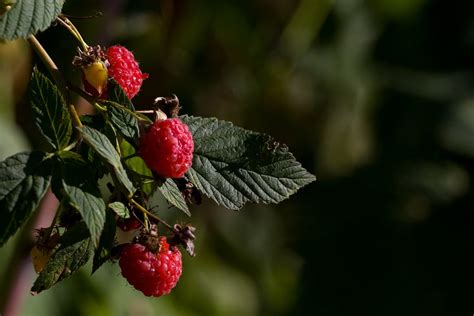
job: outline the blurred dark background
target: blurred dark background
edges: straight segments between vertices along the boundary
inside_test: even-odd
[[[171,296],[149,300],[131,288],[121,276],[117,265],[109,264],[92,277],[87,268],[51,290],[26,300],[24,315],[344,315],[472,315],[474,311],[474,188],[471,181],[474,175],[474,2],[470,0],[363,0],[149,1],[71,1],[63,9],[68,15],[83,16],[103,12],[103,18],[74,20],[89,44],[122,44],[133,50],[144,71],[151,73],[135,103],[138,107],[150,105],[155,97],[177,94],[186,113],[229,120],[242,127],[270,134],[286,144],[305,167],[318,176],[318,180],[279,205],[249,205],[237,213],[219,208],[208,201],[193,209],[192,221],[198,229],[197,258],[185,258],[183,277]],[[25,89],[33,60],[24,41],[0,45],[0,155],[2,159],[22,149],[43,146],[31,122]],[[77,45],[65,30],[56,26],[38,37],[71,80],[78,80],[79,74],[69,67]],[[0,278],[8,272],[4,270],[14,244],[13,240],[0,250]]]

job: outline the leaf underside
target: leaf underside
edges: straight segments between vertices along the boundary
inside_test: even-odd
[[[181,116],[182,121],[188,125],[193,135],[195,146],[192,168],[187,172],[187,177],[199,190],[219,204],[227,208],[235,210],[240,209],[246,202],[261,203],[278,203],[287,198],[302,187],[316,180],[316,177],[303,168],[290,152],[286,146],[278,143],[270,136],[235,127],[232,123],[211,118],[205,118],[189,116]]]

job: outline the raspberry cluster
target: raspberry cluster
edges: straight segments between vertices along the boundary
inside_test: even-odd
[[[187,125],[177,118],[155,121],[146,133],[141,137],[139,145],[139,153],[149,168],[161,176],[167,178],[181,178],[190,167],[192,163],[194,144],[192,135]]]
[[[166,240],[166,237],[161,237],[159,250],[156,254],[149,250],[146,246],[139,243],[134,243],[125,245],[122,250],[119,262],[121,268],[122,274],[127,280],[131,284],[138,290],[144,293],[144,295],[157,297],[169,294],[171,290],[175,287],[182,273],[182,261],[181,252],[175,247],[170,247]]]
[[[79,50],[79,55],[74,58],[73,64],[83,69],[83,77],[84,87],[87,92],[96,97],[107,98],[107,83],[109,78],[114,79],[122,88],[130,99],[136,96],[140,90],[143,82],[149,75],[142,72],[132,52],[120,45],[110,46],[105,52],[101,46],[89,47],[87,51],[83,51]]]

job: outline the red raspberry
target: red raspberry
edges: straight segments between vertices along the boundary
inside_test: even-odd
[[[135,230],[141,227],[141,224],[136,218],[132,217],[131,218],[125,219],[119,219],[117,222],[117,226],[122,230],[126,232],[133,230]]]
[[[109,77],[113,78],[122,88],[126,92],[127,96],[131,99],[139,92],[144,79],[148,78],[148,74],[142,73],[137,62],[134,57],[133,53],[124,47],[119,45],[112,46],[107,49],[107,57],[109,64],[108,71]]]
[[[160,237],[160,251],[155,254],[148,250],[144,245],[136,243],[132,244],[128,244],[123,247],[119,263],[123,275],[128,281],[132,285],[138,290],[142,292],[147,296],[153,296],[157,297],[168,294],[176,285],[182,273],[182,260],[180,251],[174,246],[170,251],[170,247],[165,237]]]
[[[174,178],[181,178],[187,170],[191,167],[194,148],[194,144],[192,136],[187,125],[177,118],[171,119],[161,120],[155,121],[148,131],[141,137],[139,147],[139,153],[150,169],[163,177]]]

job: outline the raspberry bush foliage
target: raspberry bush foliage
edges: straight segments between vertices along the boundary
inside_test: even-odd
[[[53,193],[60,203],[51,226],[40,229],[31,252],[33,264],[38,276],[32,287],[32,293],[40,293],[65,279],[91,260],[93,272],[107,262],[119,263],[123,275],[131,285],[148,296],[160,296],[169,293],[176,285],[182,273],[181,250],[195,256],[196,229],[192,224],[168,223],[162,219],[162,214],[180,210],[189,217],[203,196],[230,210],[239,210],[247,203],[279,203],[316,178],[306,171],[285,146],[269,136],[240,128],[227,121],[180,114],[181,106],[177,97],[157,97],[151,105],[135,104],[131,101],[139,92],[148,75],[142,71],[131,50],[118,44],[108,48],[97,45],[88,45],[72,22],[61,12],[63,1],[55,0],[30,1],[22,0],[0,0],[0,40],[27,39],[47,70],[41,73],[36,66],[32,71],[28,96],[31,103],[33,118],[39,130],[49,144],[50,150],[17,153],[0,163],[0,246],[5,244],[40,209],[40,203],[45,196]],[[51,26],[63,28],[78,40],[77,55],[68,67],[74,67],[82,76],[82,85],[74,85],[61,72],[35,37],[36,33]],[[73,105],[78,96],[91,103],[92,114],[80,116]],[[155,208],[150,198],[158,192],[172,207]],[[117,236],[122,231],[134,231],[130,240],[119,242]]]

